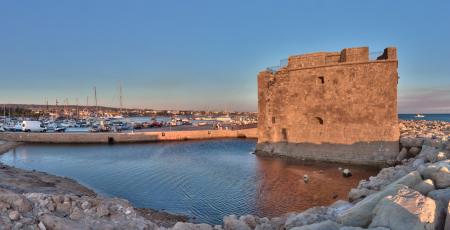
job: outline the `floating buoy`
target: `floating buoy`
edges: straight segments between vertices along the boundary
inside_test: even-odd
[[[351,177],[352,175],[351,171],[349,169],[345,169],[342,171],[342,175],[345,177]]]
[[[308,183],[309,179],[309,177],[306,173],[303,177],[304,182],[307,183]]]

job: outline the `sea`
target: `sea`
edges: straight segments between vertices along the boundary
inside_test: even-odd
[[[421,114],[425,116],[423,117],[416,117],[417,114],[399,114],[399,119],[402,120],[420,120],[439,121],[443,121],[450,122],[450,114]]]

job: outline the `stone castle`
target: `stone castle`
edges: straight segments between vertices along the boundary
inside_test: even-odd
[[[399,151],[399,135],[397,109],[397,91],[398,77],[397,68],[398,64],[396,48],[386,48],[383,53],[375,58],[370,58],[369,47],[345,48],[340,52],[321,52],[289,57],[286,65],[275,70],[268,69],[259,73],[258,78],[258,107],[259,113],[257,154],[283,156],[309,160],[318,160],[362,164],[383,164],[395,158]]]

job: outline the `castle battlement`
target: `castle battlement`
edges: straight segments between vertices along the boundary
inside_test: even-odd
[[[383,52],[374,52],[370,53],[368,47],[357,47],[355,48],[346,48],[338,52],[318,52],[306,54],[290,56],[284,64],[284,65],[278,67],[277,70],[295,69],[304,68],[318,67],[330,65],[347,64],[358,62],[366,62],[393,61],[397,61],[397,52],[395,47],[390,47],[386,48]]]

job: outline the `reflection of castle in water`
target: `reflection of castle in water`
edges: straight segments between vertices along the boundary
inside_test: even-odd
[[[278,216],[287,212],[304,210],[315,206],[328,205],[340,199],[346,199],[349,189],[356,186],[359,181],[375,174],[377,170],[373,168],[354,166],[350,166],[354,176],[350,178],[343,178],[336,164],[326,163],[305,163],[302,167],[298,167],[298,164],[293,164],[281,159],[277,160],[261,157],[257,157],[257,172],[259,180],[257,188],[256,201],[256,206],[257,214],[261,216]],[[302,180],[306,173],[310,179],[307,184]]]

